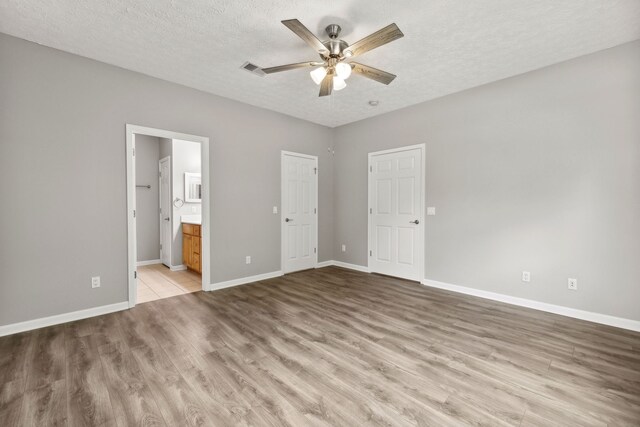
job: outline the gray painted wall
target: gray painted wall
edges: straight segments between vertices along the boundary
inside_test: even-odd
[[[173,155],[172,162],[172,199],[179,198],[184,201],[185,199],[185,193],[184,189],[185,179],[184,175],[186,172],[195,173],[201,173],[201,147],[199,143],[178,140],[174,139],[172,143],[172,151]],[[173,228],[172,251],[172,266],[178,266],[183,264],[182,249],[182,235],[181,216],[186,215],[201,214],[201,203],[186,202],[179,208],[173,207]]]
[[[136,187],[137,249],[137,261],[159,260],[160,256],[159,244],[160,240],[159,227],[160,227],[158,210],[159,206],[159,192],[158,173],[160,154],[160,143],[159,138],[145,135],[135,135],[136,151],[136,185],[151,185],[151,189]]]
[[[6,208],[0,216],[0,325],[127,301],[127,228],[125,150],[125,124],[129,123],[209,137],[211,141],[212,282],[217,282],[280,270],[280,216],[272,214],[272,207],[280,204],[280,149],[318,155],[321,173],[319,183],[319,261],[332,259],[332,167],[327,147],[333,142],[331,129],[56,50],[0,34],[0,197],[7,205],[20,207],[20,211],[7,214]],[[90,277],[101,275],[103,287],[91,290]],[[245,265],[245,255],[252,255],[253,264]]]
[[[640,42],[635,42],[363,121],[337,128],[334,185],[335,256],[342,261],[367,266],[367,152],[426,142],[426,206],[436,206],[438,215],[426,217],[426,278],[439,281],[611,315],[640,321]],[[578,277],[579,291],[567,290],[568,277]],[[532,272],[532,283],[526,284],[520,280],[523,269]],[[346,243],[348,252],[340,252],[340,243]]]

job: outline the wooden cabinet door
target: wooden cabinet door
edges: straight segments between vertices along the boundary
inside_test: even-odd
[[[184,223],[182,226],[183,234],[194,235],[194,229],[196,226],[192,224],[188,224]]]
[[[201,252],[201,238],[199,237],[193,237],[192,242],[192,252],[196,254],[200,254]]]
[[[191,268],[195,271],[199,273],[201,273],[201,266],[200,259],[201,255],[197,253],[192,253],[192,264]]]
[[[188,267],[192,268],[192,241],[193,237],[189,235],[183,234],[183,264]]]

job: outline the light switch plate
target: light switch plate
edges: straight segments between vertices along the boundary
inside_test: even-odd
[[[278,208],[277,206],[273,206],[273,211],[272,209],[273,214],[277,214],[278,212]]]
[[[427,207],[427,214],[428,216],[432,216],[436,215],[436,208],[434,207]]]

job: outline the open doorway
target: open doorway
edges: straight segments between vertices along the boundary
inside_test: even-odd
[[[127,124],[126,133],[127,155],[127,175],[129,295],[129,307],[136,304],[202,290],[208,290],[210,279],[209,210],[208,167],[210,163],[208,138]]]

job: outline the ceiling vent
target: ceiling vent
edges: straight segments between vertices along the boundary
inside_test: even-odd
[[[262,77],[266,75],[265,74],[259,66],[249,62],[245,62],[241,67],[243,69],[251,73]]]

